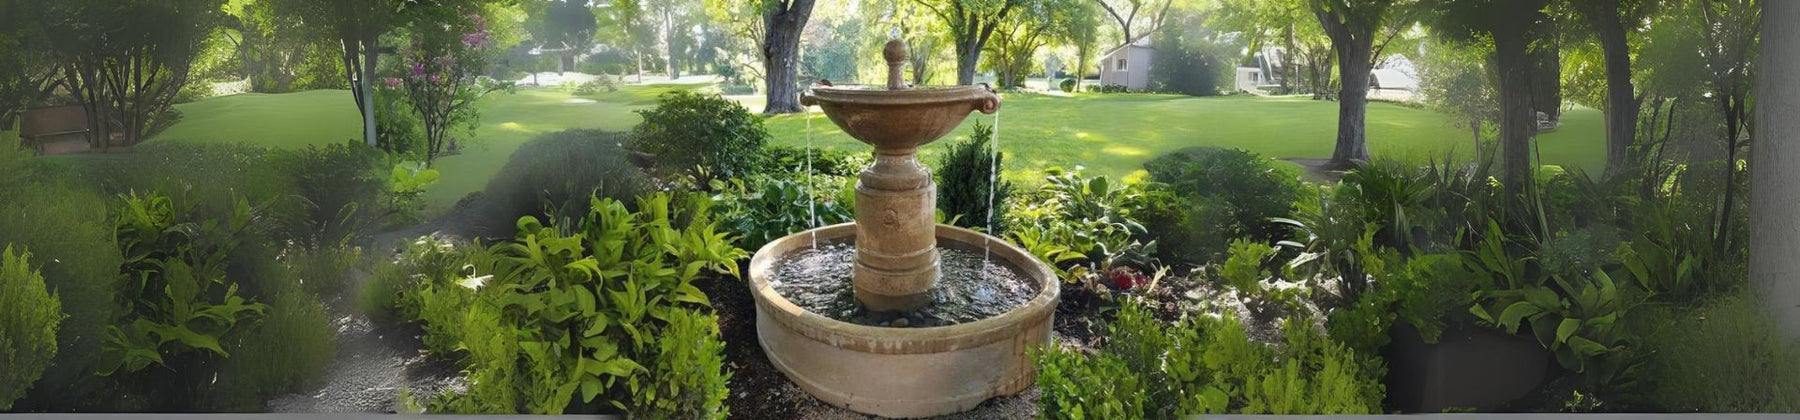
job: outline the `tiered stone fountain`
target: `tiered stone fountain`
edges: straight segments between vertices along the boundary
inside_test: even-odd
[[[1002,101],[988,86],[908,88],[901,75],[907,54],[905,44],[891,40],[883,51],[890,69],[887,87],[817,85],[800,95],[803,105],[818,105],[833,122],[851,136],[875,147],[876,162],[860,174],[855,196],[855,222],[810,230],[775,240],[757,252],[751,263],[750,285],[756,300],[758,337],[772,363],[806,391],[824,401],[853,411],[889,417],[922,417],[967,411],[991,397],[1016,393],[1035,381],[1029,352],[1048,343],[1059,289],[1051,270],[1028,253],[1003,240],[971,230],[934,223],[935,187],[930,171],[916,160],[916,150],[955,129],[971,112],[996,113]],[[837,299],[850,310],[834,311],[812,304],[819,295]],[[853,242],[854,258],[818,257],[836,249],[846,257]],[[813,296],[800,291],[834,287],[836,291]]]

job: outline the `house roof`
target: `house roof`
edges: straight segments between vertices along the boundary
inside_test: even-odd
[[[1152,50],[1156,49],[1148,45],[1151,43],[1148,36],[1137,39],[1137,41],[1118,46],[1100,55],[1103,57],[1110,56],[1129,47],[1134,47]]]

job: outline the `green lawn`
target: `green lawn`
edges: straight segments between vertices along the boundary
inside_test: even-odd
[[[1245,149],[1273,158],[1329,158],[1335,142],[1337,103],[1298,98],[1268,98],[1241,96],[1199,98],[1174,95],[1125,94],[1072,96],[1008,95],[998,116],[1000,149],[1007,154],[1008,177],[1017,182],[1037,182],[1044,167],[1081,165],[1097,175],[1130,176],[1141,170],[1142,163],[1161,154],[1186,147],[1205,145]],[[1368,138],[1373,156],[1440,157],[1450,150],[1466,153],[1472,146],[1468,129],[1449,125],[1445,116],[1434,112],[1378,102],[1368,105]],[[1578,108],[1564,114],[1563,125],[1556,131],[1540,136],[1542,160],[1548,165],[1575,165],[1596,172],[1604,167],[1603,125],[1600,111]],[[801,146],[810,141],[819,147],[863,150],[867,147],[849,138],[821,114],[777,117],[767,123],[778,144]],[[994,125],[996,116],[977,115],[940,143],[927,146],[921,151],[925,163],[934,165],[949,137],[966,137],[976,121]]]
[[[1322,158],[1330,156],[1335,133],[1336,104],[1299,98],[1262,98],[1246,96],[1199,98],[1169,95],[1125,94],[1083,96],[1008,95],[1000,117],[999,145],[1008,155],[1008,177],[1018,182],[1036,183],[1044,167],[1082,165],[1097,174],[1128,177],[1140,173],[1142,162],[1169,151],[1201,145],[1244,148],[1274,158]],[[519,146],[543,133],[575,128],[627,130],[640,120],[632,111],[654,105],[657,95],[671,90],[700,88],[691,84],[626,86],[618,92],[579,98],[557,88],[529,88],[490,97],[482,103],[482,123],[459,155],[442,158],[436,163],[444,179],[427,192],[430,213],[442,211],[469,193],[481,190]],[[243,94],[178,105],[185,119],[152,140],[156,142],[243,142],[286,149],[358,138],[359,119],[349,93],[340,89],[282,94]],[[1467,130],[1450,125],[1441,114],[1385,103],[1371,103],[1368,113],[1371,152],[1379,156],[1437,157],[1452,149],[1465,153],[1470,148]],[[1545,164],[1580,166],[1596,172],[1604,165],[1603,126],[1599,111],[1579,107],[1565,114],[1560,130],[1540,136]],[[776,144],[803,146],[810,141],[818,147],[865,151],[867,147],[848,138],[821,114],[777,116],[767,122]],[[995,116],[972,116],[952,137],[966,136],[975,121],[994,122]],[[935,144],[923,148],[925,162],[933,165],[945,145]],[[755,112],[760,111],[759,98],[739,98]]]
[[[674,90],[696,88],[693,84],[625,86],[618,92],[580,99],[559,88],[522,88],[511,94],[494,94],[481,103],[481,123],[471,140],[462,141],[463,153],[438,159],[435,165],[443,174],[442,180],[427,191],[428,213],[442,211],[469,193],[481,190],[519,146],[540,134],[574,128],[628,130],[640,120],[632,111],[654,105],[658,94]],[[245,94],[214,98],[176,106],[185,116],[181,122],[153,138],[152,142],[239,142],[279,148],[296,148],[360,138],[360,119],[348,90],[320,90],[283,94]]]

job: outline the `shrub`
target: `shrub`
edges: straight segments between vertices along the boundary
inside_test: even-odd
[[[1236,53],[1235,47],[1215,41],[1218,37],[1204,25],[1205,15],[1178,12],[1172,19],[1170,30],[1158,31],[1151,36],[1153,46],[1158,52],[1154,63],[1150,63],[1148,85],[1150,90],[1200,96],[1220,95],[1222,89],[1231,86],[1233,68],[1228,57]]]
[[[117,210],[118,249],[126,257],[120,273],[133,281],[126,282],[120,296],[131,312],[120,325],[107,327],[99,374],[103,376],[139,371],[152,365],[166,366],[170,358],[197,353],[229,358],[229,353],[220,346],[220,339],[242,322],[253,320],[265,312],[266,305],[249,301],[238,294],[238,284],[226,277],[225,257],[242,241],[251,220],[252,207],[239,195],[235,210],[227,220],[192,220],[192,211],[178,212],[170,197],[152,193],[144,196],[124,196]]]
[[[724,419],[729,414],[724,402],[729,393],[726,384],[731,375],[724,368],[724,343],[719,337],[717,317],[684,309],[672,312],[664,331],[665,335],[656,341],[657,349],[654,364],[648,367],[648,383],[633,389],[633,417],[662,418]]]
[[[1444,330],[1450,325],[1471,321],[1467,309],[1474,303],[1471,294],[1481,286],[1481,279],[1463,265],[1461,256],[1450,254],[1416,255],[1407,261],[1403,268],[1394,274],[1384,278],[1381,286],[1394,290],[1397,317],[1416,327],[1425,343],[1436,343]]]
[[[1235,413],[1252,414],[1365,414],[1379,411],[1384,392],[1380,379],[1382,373],[1364,367],[1380,363],[1362,358],[1349,348],[1318,335],[1307,318],[1291,318],[1280,331],[1285,341],[1279,346],[1251,341],[1241,324],[1230,317],[1197,316],[1172,325],[1155,320],[1143,305],[1128,301],[1119,309],[1120,321],[1110,329],[1106,346],[1092,357],[1053,348],[1037,356],[1042,413],[1078,418],[1093,412],[1103,413],[1102,418],[1173,418],[1182,415]]]
[[[998,174],[1003,170],[1004,154],[997,154],[989,144],[993,135],[993,127],[977,122],[972,136],[966,141],[960,141],[949,144],[937,170],[937,207],[959,226],[974,228],[992,228],[990,234],[998,234],[1005,231],[1002,223],[1005,219],[1005,204],[1013,192],[1013,183],[999,179]]]
[[[715,199],[720,202],[719,219],[728,230],[739,234],[738,245],[746,249],[757,249],[774,240],[790,234],[817,227],[853,221],[854,183],[851,179],[826,176],[816,177],[810,182],[790,180],[794,177],[754,176],[746,180],[734,180],[713,189],[721,191]]]
[[[788,146],[771,145],[764,149],[765,157],[754,172],[760,174],[775,176],[786,176],[807,173],[809,166],[815,175],[846,177],[856,176],[871,163],[866,153],[855,153],[833,149],[812,148],[809,161],[808,149]]]
[[[0,256],[0,308],[8,308],[0,314],[0,360],[7,368],[0,372],[0,410],[8,410],[39,378],[50,365],[57,352],[57,326],[65,316],[61,311],[61,305],[56,295],[47,290],[43,277],[29,265],[31,255],[23,250],[16,251],[8,245]]]
[[[1158,241],[1177,241],[1187,246],[1165,248],[1164,256],[1172,261],[1195,264],[1217,261],[1230,238],[1247,238],[1267,242],[1281,239],[1282,228],[1269,222],[1271,218],[1289,216],[1293,211],[1298,185],[1293,174],[1274,166],[1271,161],[1241,149],[1188,148],[1161,156],[1144,164],[1152,180],[1166,185],[1192,209],[1188,217],[1177,220],[1183,225],[1156,227]],[[1228,217],[1217,217],[1221,213]]]
[[[709,218],[706,199],[697,196],[678,204],[668,193],[639,198],[635,214],[615,200],[594,198],[586,217],[571,225],[547,226],[530,217],[520,218],[517,239],[490,247],[495,259],[470,263],[479,272],[494,273],[481,287],[462,321],[463,347],[469,349],[465,362],[474,386],[465,394],[446,396],[441,409],[464,412],[524,412],[546,414],[624,409],[628,411],[696,408],[716,404],[718,390],[700,387],[697,395],[676,396],[666,393],[667,385],[650,385],[649,395],[636,395],[655,380],[649,376],[667,348],[678,352],[668,356],[670,380],[712,386],[723,379],[708,373],[723,370],[716,345],[696,342],[660,343],[678,334],[669,331],[679,312],[710,304],[708,298],[693,283],[703,272],[738,274],[738,260],[746,256]],[[679,228],[676,220],[689,219]]]
[[[321,376],[335,353],[336,330],[330,320],[325,308],[317,298],[303,290],[291,275],[283,287],[266,294],[268,304],[266,316],[257,324],[249,328],[230,346],[233,357],[226,361],[218,376],[221,386],[216,388],[225,398],[223,409],[234,411],[260,410],[264,401],[284,393],[298,392]]]
[[[647,188],[640,172],[632,166],[620,144],[629,140],[627,135],[594,130],[571,130],[544,135],[522,146],[509,158],[507,163],[481,193],[479,200],[463,200],[477,203],[474,232],[484,237],[509,237],[513,234],[514,222],[522,216],[540,216],[548,218],[578,217],[585,214],[591,196],[621,199],[633,196]],[[551,214],[551,208],[561,214]]]
[[[720,87],[722,95],[735,96],[753,95],[757,93],[757,89],[754,85],[746,84],[725,84]]]
[[[1059,347],[1053,346],[1035,355],[1035,362],[1038,368],[1037,383],[1040,393],[1039,401],[1040,417],[1052,419],[1099,419],[1144,418],[1146,409],[1145,387],[1139,374],[1116,356],[1106,353],[1089,356]]]
[[[347,246],[364,238],[376,228],[384,214],[377,200],[386,187],[379,168],[384,160],[380,151],[354,142],[336,143],[321,147],[317,146],[276,154],[276,164],[293,177],[299,202],[306,216],[287,228],[295,229],[283,234],[305,250]]]
[[[122,264],[103,197],[92,189],[69,187],[59,180],[32,179],[28,182],[0,185],[0,243],[31,250],[46,287],[58,296],[62,311],[69,316],[61,322],[54,362],[45,370],[28,398],[17,405],[20,410],[57,410],[96,409],[93,401],[85,398],[97,391],[105,382],[93,375],[101,351],[103,331],[119,316],[121,310],[114,298],[120,286],[119,268]]]
[[[377,120],[377,146],[382,150],[395,155],[421,157],[425,154],[426,140],[423,121],[411,107],[405,90],[378,85],[374,92]],[[391,61],[398,67],[399,59]]]
[[[1066,78],[1060,82],[1059,87],[1061,92],[1075,92],[1077,81],[1073,78]]]
[[[603,75],[592,80],[579,84],[572,89],[572,94],[579,96],[592,96],[607,93],[617,92],[619,88],[618,82],[611,76]]]
[[[1800,411],[1800,359],[1800,344],[1785,338],[1776,330],[1756,298],[1748,293],[1736,293],[1722,297],[1693,310],[1679,311],[1673,322],[1663,322],[1647,335],[1643,348],[1650,350],[1643,372],[1649,386],[1644,396],[1647,403],[1674,412],[1791,412]]]
[[[656,109],[637,111],[645,120],[635,128],[632,142],[633,148],[656,156],[659,167],[664,171],[681,172],[693,175],[704,186],[714,177],[733,178],[748,174],[759,157],[754,151],[761,150],[769,137],[760,118],[736,103],[717,95],[706,95],[685,91],[676,91],[661,95]]]

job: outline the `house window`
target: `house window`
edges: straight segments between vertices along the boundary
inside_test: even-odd
[[[1127,60],[1126,58],[1117,58],[1115,66],[1115,71],[1128,71]]]

